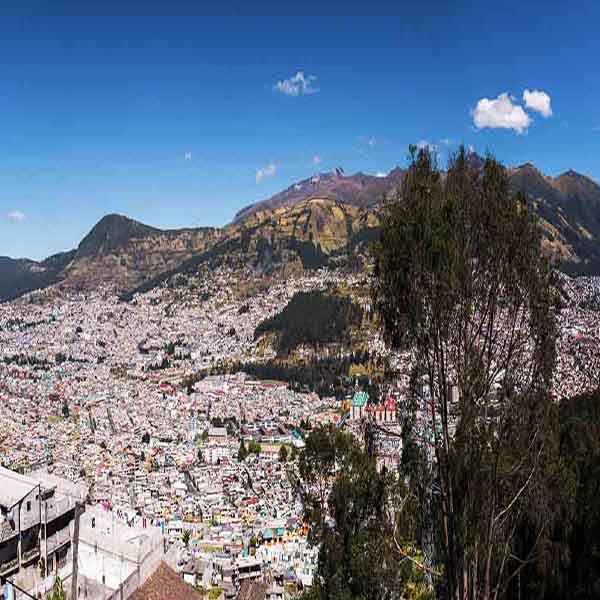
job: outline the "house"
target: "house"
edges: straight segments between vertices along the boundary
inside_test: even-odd
[[[198,567],[198,562],[195,560],[189,560],[184,566],[181,571],[184,582],[190,585],[195,586],[197,582],[197,578],[199,570]]]
[[[354,395],[352,399],[351,406],[351,419],[353,421],[362,419],[365,415],[365,412],[369,397],[368,393],[361,391],[357,391]]]
[[[249,557],[239,557],[235,564],[235,570],[238,581],[242,582],[245,580],[259,580],[262,576],[262,563],[251,556]]]
[[[209,427],[208,432],[208,440],[211,442],[227,442],[227,429],[224,427]]]
[[[27,585],[37,581],[40,575],[37,566],[39,562],[45,565],[45,573],[54,573],[67,562],[70,550],[76,502],[82,500],[75,493],[70,482],[63,482],[58,478],[39,473],[25,476],[0,466],[0,577],[15,576],[14,583]],[[68,488],[73,494],[63,491]]]
[[[162,560],[156,569],[148,579],[130,596],[130,600],[202,600],[203,596],[187,583]]]

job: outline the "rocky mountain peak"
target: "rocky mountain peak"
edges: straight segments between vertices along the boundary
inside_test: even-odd
[[[161,232],[160,230],[143,224],[136,221],[125,216],[117,214],[108,214],[101,219],[82,240],[77,249],[77,255],[80,257],[107,253],[135,238],[144,238]]]

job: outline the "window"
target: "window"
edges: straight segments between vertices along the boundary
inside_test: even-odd
[[[66,547],[59,550],[56,555],[57,559],[57,568],[60,569],[65,567],[67,563],[68,553],[68,547]]]
[[[26,504],[26,508],[27,512],[30,512],[31,510],[31,501],[27,501]]]

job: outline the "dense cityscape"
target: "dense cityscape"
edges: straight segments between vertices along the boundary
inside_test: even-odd
[[[309,430],[324,423],[346,428],[361,438],[359,423],[364,417],[386,423],[388,435],[397,423],[408,400],[407,356],[390,353],[376,336],[366,340],[369,351],[395,364],[393,411],[384,415],[384,399],[361,392],[358,378],[348,378],[344,392],[320,397],[314,390],[293,391],[288,382],[257,380],[242,371],[230,373],[223,365],[270,360],[276,354],[271,345],[253,334],[260,323],[283,310],[295,293],[343,287],[368,309],[363,283],[355,277],[327,270],[272,285],[251,296],[234,292],[239,281],[252,282],[251,273],[240,274],[224,268],[174,287],[167,286],[136,296],[131,303],[122,303],[111,289],[61,295],[52,290],[34,293],[0,307],[0,449],[4,467],[16,472],[54,478],[80,491],[90,504],[82,519],[82,542],[95,535],[109,554],[117,522],[148,539],[163,535],[173,568],[193,583],[235,595],[246,570],[261,578],[269,576],[272,596],[311,585],[318,549],[309,544],[297,484],[297,459]],[[600,278],[564,279],[555,396],[568,397],[593,389],[600,375],[598,347]],[[109,567],[81,560],[80,572],[99,589],[118,589],[131,574],[126,569],[117,577]],[[380,443],[380,463],[392,466],[401,459],[398,444]],[[44,581],[34,578],[29,585],[42,586]],[[330,344],[320,351],[330,354]],[[373,335],[366,326],[364,336]]]

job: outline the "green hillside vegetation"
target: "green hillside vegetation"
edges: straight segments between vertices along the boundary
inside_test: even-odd
[[[559,509],[545,545],[536,562],[527,567],[522,573],[521,582],[523,597],[557,600],[577,598],[600,598],[600,389],[593,392],[562,400],[557,408],[559,425],[557,434],[558,460],[561,484]],[[526,540],[531,531],[524,527],[519,534],[519,542]]]
[[[315,346],[322,344],[348,342],[350,338],[350,330],[354,327],[360,327],[363,315],[362,309],[349,298],[336,296],[319,291],[297,292],[282,312],[262,322],[255,330],[255,340],[267,333],[275,333],[277,337],[277,350],[281,353],[288,353],[303,344]]]

